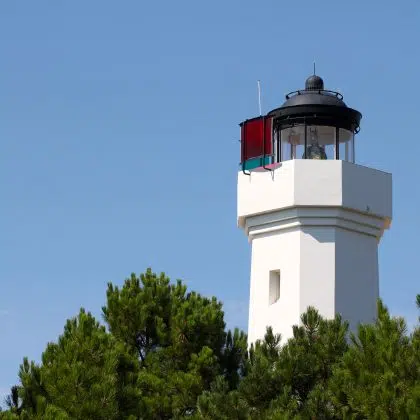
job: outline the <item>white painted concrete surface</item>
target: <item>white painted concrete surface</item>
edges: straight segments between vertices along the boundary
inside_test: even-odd
[[[359,322],[372,322],[376,313],[376,300],[379,294],[378,261],[378,242],[384,230],[390,226],[392,215],[392,179],[390,174],[342,161],[292,160],[285,162],[273,172],[256,172],[248,176],[240,172],[238,176],[238,224],[246,233],[252,245],[249,318],[249,343],[263,337],[267,326],[271,325],[276,333],[281,333],[284,341],[292,335],[292,326],[300,323],[300,316],[309,305],[314,306],[326,317],[331,318],[338,312],[349,321],[353,330]],[[280,298],[271,305],[269,295],[270,273],[274,270],[280,270]]]

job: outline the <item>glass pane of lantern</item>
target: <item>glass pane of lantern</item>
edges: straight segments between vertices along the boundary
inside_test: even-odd
[[[280,146],[281,152],[281,161],[284,161],[292,159],[291,150],[291,146],[289,142],[288,141],[288,134],[287,130],[281,130],[280,134],[281,140],[281,148]]]
[[[304,125],[297,125],[292,127],[281,130],[282,160],[299,159],[303,158],[304,150]]]
[[[335,159],[335,127],[325,126],[307,126],[307,159],[319,159],[323,160],[328,159],[328,160]]]
[[[250,159],[263,156],[264,154],[268,155],[272,155],[272,118],[259,117],[254,119],[246,121],[241,125],[241,162],[244,162]]]
[[[311,159],[332,160],[336,159],[336,127],[328,126],[313,126],[307,126],[307,139],[306,158]],[[286,128],[281,131],[282,160],[297,159],[301,159],[305,158],[304,148],[305,142],[304,129],[304,125],[297,125],[292,127]],[[354,135],[351,131],[343,129],[339,129],[339,159],[354,162]]]
[[[311,159],[335,159],[335,127],[323,126],[306,126],[307,136],[306,158]],[[292,159],[301,159],[305,158],[305,146],[304,125],[298,125],[282,130],[283,160]]]
[[[283,160],[283,158],[281,148],[281,138],[280,131],[276,129],[273,133],[273,150],[274,162],[279,162]]]
[[[353,143],[354,139],[354,135],[351,131],[344,129],[339,128],[339,159],[344,160],[350,162],[354,162],[353,151],[354,153]]]

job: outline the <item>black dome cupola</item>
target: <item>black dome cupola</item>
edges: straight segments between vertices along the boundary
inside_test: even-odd
[[[286,100],[282,106],[271,111],[267,116],[274,118],[274,125],[285,123],[299,123],[304,120],[308,123],[313,122],[317,123],[322,122],[332,126],[338,126],[342,128],[350,130],[356,133],[359,131],[359,126],[361,118],[361,114],[357,111],[347,107],[343,100],[343,96],[340,93],[324,89],[324,82],[322,78],[316,75],[309,76],[305,83],[305,89],[294,91],[286,95]]]
[[[322,78],[314,74],[313,76],[308,77],[305,83],[305,90],[323,90],[324,88],[324,83]]]

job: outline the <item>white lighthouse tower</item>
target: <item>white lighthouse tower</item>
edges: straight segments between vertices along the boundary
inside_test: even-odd
[[[268,326],[272,326],[275,333],[281,333],[283,341],[292,336],[292,326],[300,323],[300,316],[310,306],[317,308],[323,317],[332,318],[338,313],[350,323],[350,329],[355,329],[360,322],[369,323],[376,317],[376,302],[379,295],[378,245],[385,228],[389,228],[392,215],[392,181],[391,174],[357,164],[355,157],[355,135],[359,130],[361,114],[344,103],[341,94],[325,90],[323,79],[314,75],[306,80],[305,89],[288,94],[283,105],[267,114],[241,123],[241,170],[238,174],[238,224],[245,232],[252,246],[248,337],[250,343],[263,338]]]

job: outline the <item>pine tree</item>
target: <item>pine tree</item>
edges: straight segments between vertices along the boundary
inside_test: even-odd
[[[382,302],[378,302],[378,317],[375,324],[360,325],[357,334],[348,335],[348,325],[338,316],[332,320],[324,320],[313,307],[302,315],[300,326],[293,326],[293,337],[281,346],[279,337],[268,327],[265,337],[248,348],[246,336],[242,331],[226,331],[222,304],[215,298],[209,299],[187,289],[180,280],[172,285],[165,274],[156,275],[150,269],[138,277],[133,275],[119,288],[109,283],[103,314],[109,331],[82,308],[77,317],[68,320],[57,342],[48,344],[39,365],[25,358],[19,370],[20,385],[12,388],[6,403],[8,409],[0,413],[0,419],[15,420],[142,419],[260,419],[414,419],[419,418],[420,396],[420,325],[409,334],[403,319],[391,317]],[[420,310],[420,294],[416,303]]]
[[[330,386],[333,403],[343,418],[401,419],[408,418],[418,418],[420,411],[420,344],[419,339],[420,333],[418,325],[412,334],[408,335],[405,321],[401,318],[392,318],[383,303],[378,301],[378,315],[376,323],[371,325],[360,325],[357,334],[353,334],[351,338],[352,344],[344,355],[341,363],[336,367]]]
[[[218,376],[212,385],[210,390],[205,392],[199,397],[198,402],[197,412],[194,417],[195,419],[218,420],[226,420],[230,419],[245,420],[250,419],[250,408],[248,403],[242,395],[237,390],[229,391],[229,385],[227,381],[223,376]]]
[[[140,410],[144,418],[170,418],[174,415],[183,416],[192,414],[196,409],[197,398],[204,390],[209,389],[216,376],[222,373],[230,376],[230,381],[233,385],[239,380],[235,376],[241,362],[241,353],[246,345],[244,335],[237,332],[234,340],[225,331],[224,316],[221,303],[214,298],[208,299],[194,292],[187,293],[186,287],[179,281],[173,285],[163,273],[158,276],[149,269],[139,277],[132,275],[120,289],[109,284],[107,294],[107,305],[103,307],[104,318],[113,336],[137,352],[139,359],[140,370],[138,375],[137,386],[141,395]]]
[[[25,359],[20,369],[19,375],[21,384],[16,395],[14,388],[9,401],[13,404],[9,412],[19,414],[21,419],[71,419],[120,419],[121,397],[125,407],[130,407],[129,401],[123,399],[123,385],[128,385],[121,381],[121,375],[126,377],[135,360],[126,350],[123,345],[116,342],[94,318],[91,314],[86,312],[82,309],[77,317],[67,321],[63,333],[59,338],[57,343],[49,343],[42,356],[42,364],[38,365]],[[138,394],[133,399],[135,403],[134,411],[136,413]]]

